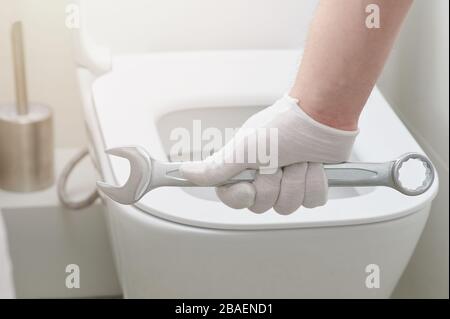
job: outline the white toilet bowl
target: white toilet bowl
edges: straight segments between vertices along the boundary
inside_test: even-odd
[[[431,203],[438,189],[437,179],[429,191],[417,197],[407,197],[391,189],[382,187],[365,189],[345,188],[330,190],[330,201],[326,206],[313,209],[301,208],[293,214],[284,217],[272,211],[259,215],[243,210],[232,210],[216,200],[213,189],[160,188],[149,193],[135,206],[124,206],[104,197],[118,270],[125,297],[154,298],[380,298],[389,297],[406,266],[427,220]],[[155,159],[166,160],[170,147],[169,132],[176,127],[191,129],[193,120],[200,119],[205,127],[236,127],[259,108],[269,105],[288,90],[299,61],[299,52],[286,50],[282,51],[225,51],[172,53],[120,56],[112,60],[112,71],[94,80],[86,69],[78,69],[92,153],[105,180],[110,183],[124,183],[128,175],[128,164],[124,159],[106,157],[105,148],[134,144],[144,146]],[[354,148],[353,159],[363,161],[384,161],[391,160],[406,152],[423,152],[376,88],[372,94],[362,115],[360,125],[361,132]]]

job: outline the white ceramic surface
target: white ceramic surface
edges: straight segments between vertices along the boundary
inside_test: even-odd
[[[273,212],[258,215],[226,208],[203,190],[198,193],[172,188],[151,192],[137,206],[123,206],[105,198],[110,229],[120,281],[126,297],[157,298],[219,297],[328,298],[382,298],[389,297],[408,262],[428,216],[430,204],[438,188],[437,180],[429,192],[421,196],[410,198],[386,188],[341,190],[334,192],[328,205],[312,210],[302,209],[289,216],[280,216]],[[127,164],[122,160],[108,158],[103,152],[105,148],[129,144],[143,145],[156,159],[166,159],[168,146],[164,137],[171,127],[200,114],[206,122],[215,123],[220,111],[220,123],[227,124],[227,115],[234,121],[241,121],[242,107],[254,110],[270,103],[287,90],[298,63],[299,53],[294,51],[230,51],[224,52],[172,53],[124,56],[113,58],[113,71],[95,80],[88,70],[80,69],[79,74],[92,152],[106,182],[123,182],[127,176]],[[361,119],[361,133],[355,146],[354,158],[363,161],[383,161],[392,159],[407,151],[423,152],[375,88]],[[381,272],[381,288],[366,288],[366,266],[377,264]]]
[[[93,97],[104,144],[102,149],[128,145],[140,145],[147,149],[152,158],[166,160],[170,146],[168,133],[171,128],[182,127],[191,128],[193,120],[201,119],[204,127],[216,127],[220,129],[242,123],[247,116],[262,106],[268,106],[288,90],[300,58],[299,51],[246,51],[242,52],[213,52],[169,53],[115,58],[113,71],[97,79],[93,85]],[[180,188],[159,188],[146,195],[136,206],[143,211],[150,211],[158,217],[195,226],[226,229],[267,229],[358,224],[393,219],[409,214],[426,205],[435,195],[437,188],[436,182],[427,193],[417,197],[407,197],[391,189],[380,187],[373,189],[349,189],[333,190],[333,198],[326,206],[313,209],[300,208],[297,214],[282,216],[273,211],[260,215],[230,209],[219,202],[203,199],[208,190],[196,191],[205,195],[194,196]],[[423,152],[381,95],[375,88],[362,115],[360,123],[361,132],[354,148],[354,159],[369,162],[386,161],[394,159],[407,152]],[[114,178],[110,182],[121,184],[125,182],[129,174],[128,162],[118,158],[109,158]],[[173,122],[166,119],[176,112],[182,113],[184,121],[172,115]]]

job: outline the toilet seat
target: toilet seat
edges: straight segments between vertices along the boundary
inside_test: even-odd
[[[296,72],[300,54],[292,50],[268,51],[186,52],[120,56],[113,58],[112,71],[96,79],[92,87],[92,93],[97,123],[100,129],[105,149],[126,145],[139,145],[145,147],[154,159],[167,160],[156,124],[162,115],[179,110],[202,107],[232,107],[269,105],[288,90]],[[313,209],[300,208],[298,212],[287,216],[280,215],[273,211],[258,215],[245,210],[233,210],[218,202],[197,198],[176,187],[159,188],[146,195],[135,207],[145,213],[175,222],[193,226],[221,229],[276,229],[363,224],[392,219],[407,215],[430,203],[437,190],[437,181],[426,194],[414,197],[407,197],[389,188],[379,187],[355,197],[330,200],[326,206]],[[382,161],[391,160],[406,152],[423,152],[378,91],[374,89],[360,120],[361,133],[356,142],[354,152],[360,161]],[[109,158],[109,167],[115,180],[106,182],[121,184],[128,178],[128,164],[123,159]],[[383,123],[383,130],[379,130],[378,123]]]

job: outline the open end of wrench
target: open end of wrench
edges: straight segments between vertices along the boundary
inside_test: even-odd
[[[128,179],[123,186],[116,186],[102,182],[97,182],[97,185],[100,191],[115,201],[127,205],[134,204],[144,196],[151,180],[152,170],[152,160],[144,149],[140,147],[130,146],[128,147],[113,148],[105,151],[108,154],[127,159],[130,165],[130,174]]]

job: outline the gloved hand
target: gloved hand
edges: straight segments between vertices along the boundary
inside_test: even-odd
[[[273,207],[279,214],[289,214],[298,209],[301,205],[311,208],[323,205],[327,202],[328,185],[322,163],[336,163],[346,161],[349,156],[358,131],[344,131],[327,126],[316,121],[306,114],[298,105],[298,100],[285,95],[271,106],[251,116],[238,131],[230,142],[217,152],[202,161],[188,162],[180,167],[182,175],[199,186],[218,185],[248,168],[258,169],[255,180],[251,182],[243,182],[217,187],[216,191],[220,199],[228,206],[236,209],[247,208],[256,213],[262,213]],[[270,157],[273,163],[264,163],[264,156],[253,156],[269,144]]]

